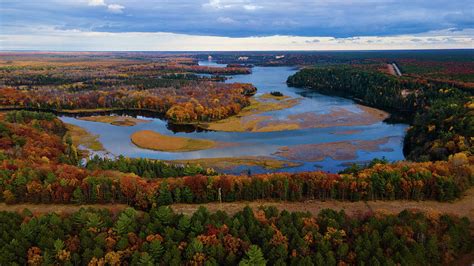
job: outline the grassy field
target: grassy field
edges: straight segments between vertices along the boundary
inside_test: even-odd
[[[143,130],[135,132],[131,136],[131,141],[137,146],[141,148],[161,151],[172,152],[182,152],[202,150],[209,149],[216,147],[217,143],[213,141],[209,140],[199,139],[195,139],[182,137],[166,136],[150,130]]]

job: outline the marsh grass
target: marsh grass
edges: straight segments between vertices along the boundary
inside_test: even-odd
[[[95,151],[104,151],[105,149],[102,144],[98,139],[98,135],[94,135],[90,133],[84,129],[78,126],[70,124],[66,124],[66,127],[71,137],[72,141],[75,146],[82,146],[88,149]]]
[[[141,148],[160,151],[173,152],[182,152],[202,150],[214,148],[218,145],[216,142],[211,140],[199,139],[180,137],[168,136],[149,130],[143,130],[135,132],[131,135],[131,141],[137,146]]]
[[[136,118],[127,116],[89,116],[87,117],[81,117],[77,119],[81,120],[105,123],[111,124],[117,126],[134,126],[141,123],[148,123],[151,121],[149,120],[140,119]]]

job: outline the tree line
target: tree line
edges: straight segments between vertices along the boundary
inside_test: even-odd
[[[92,170],[117,170],[126,173],[133,173],[145,178],[162,178],[197,175],[199,174],[204,175],[216,175],[216,172],[212,169],[205,169],[199,165],[187,164],[178,164],[168,163],[163,161],[144,158],[128,158],[121,155],[113,159],[102,157],[95,155],[95,156],[86,161],[85,168]]]

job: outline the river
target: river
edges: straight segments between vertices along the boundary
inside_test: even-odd
[[[268,156],[273,158],[288,160],[302,164],[300,166],[284,168],[278,171],[303,171],[320,170],[335,172],[344,169],[349,162],[365,162],[375,158],[384,157],[390,161],[403,160],[402,143],[408,124],[391,124],[380,121],[372,124],[308,128],[273,132],[218,132],[212,131],[187,133],[183,132],[174,132],[168,128],[167,122],[158,118],[139,117],[152,121],[148,123],[139,124],[129,127],[122,127],[103,123],[80,120],[72,117],[62,116],[64,122],[76,125],[84,128],[93,134],[100,135],[99,139],[107,151],[114,155],[122,155],[130,157],[142,157],[166,160],[208,158],[249,156]],[[273,91],[280,91],[286,96],[301,98],[299,104],[287,109],[269,112],[260,114],[273,119],[284,119],[292,115],[298,115],[311,113],[317,115],[326,114],[335,109],[342,109],[357,113],[362,112],[362,108],[351,100],[338,97],[325,96],[306,89],[287,87],[286,82],[287,77],[295,73],[297,69],[290,67],[253,67],[252,74],[230,76],[226,82],[240,82],[251,83],[259,89],[256,96]],[[235,145],[206,150],[178,153],[154,151],[138,148],[130,140],[130,134],[140,130],[153,130],[162,134],[195,138],[234,143]],[[306,159],[302,156],[291,156],[284,158],[275,152],[290,148],[296,145],[307,145],[356,141],[372,141],[383,138],[387,139],[377,150],[357,149],[355,158],[337,160],[332,158],[343,152],[339,150],[334,150],[335,156],[326,156],[322,160]],[[265,168],[242,166],[225,171],[233,173],[244,171],[249,168],[254,172],[271,172]],[[212,62],[203,61],[201,65],[223,66]]]

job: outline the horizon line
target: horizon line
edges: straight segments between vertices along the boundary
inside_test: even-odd
[[[439,51],[446,50],[451,51],[460,50],[458,51],[467,50],[474,50],[474,48],[468,47],[470,48],[428,48],[430,49],[423,48],[415,49],[417,48],[397,49],[332,49],[316,50],[318,49],[310,50],[52,50],[43,50],[21,49],[16,50],[14,49],[4,50],[0,49],[0,53],[19,52],[29,52],[62,53],[81,53],[102,52],[106,53],[119,52],[159,52],[182,53],[199,53],[222,52],[373,52],[396,51]]]

